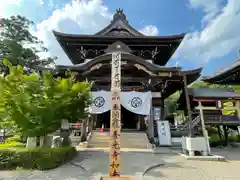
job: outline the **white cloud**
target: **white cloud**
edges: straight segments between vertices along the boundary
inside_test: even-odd
[[[221,0],[217,1],[217,0],[213,1],[205,0],[190,0],[190,3],[192,3],[192,7],[200,7],[204,8],[205,14],[204,19],[206,20],[206,24],[204,28],[200,31],[192,32],[187,34],[184,40],[173,57],[178,58],[178,57],[207,62],[216,58],[221,57],[240,47],[240,32],[239,28],[240,22],[240,0],[228,0],[224,7],[220,8],[219,4],[220,4]],[[216,14],[210,18],[206,18],[211,12]],[[216,4],[209,6],[208,2],[213,2],[209,4]],[[218,12],[217,14],[214,12]],[[205,2],[206,4],[202,3]]]
[[[40,5],[44,5],[44,0],[39,0]]]
[[[48,49],[51,56],[58,56],[57,64],[72,64],[68,58],[61,48],[59,44],[53,35],[52,30],[55,30],[60,32],[76,34],[93,34],[108,25],[112,19],[112,14],[108,10],[108,8],[104,5],[102,0],[73,0],[72,2],[65,5],[62,9],[58,9],[54,11],[50,17],[46,20],[37,25],[37,31],[36,33],[37,37],[41,39],[45,44]],[[158,29],[154,26],[150,25],[142,29],[141,32],[147,35],[158,35]]]
[[[37,25],[37,30],[36,35],[44,42],[46,47],[49,48],[50,55],[58,57],[57,64],[71,64],[65,53],[64,53],[59,44],[53,35],[52,30],[54,30],[65,33],[80,34],[92,34],[96,32],[105,26],[110,22],[112,15],[108,11],[108,7],[104,6],[102,0],[73,0],[72,2],[65,5],[62,9],[58,9],[54,11],[50,17],[46,20]]]
[[[205,22],[207,22],[213,19],[219,12],[221,6],[222,0],[189,0],[189,4],[190,8],[196,9],[198,8],[202,8],[205,14],[205,16],[204,16],[202,21]]]
[[[46,12],[41,11],[41,13],[38,13],[40,7],[43,6],[46,1],[50,1],[48,0],[0,0],[0,17],[7,17],[18,14],[25,16],[32,20],[36,17],[40,17],[42,13],[43,14]]]
[[[139,31],[145,35],[151,36],[155,36],[159,34],[158,28],[156,26],[152,25],[148,25],[146,26],[142,29]]]
[[[6,15],[8,11],[10,6],[19,6],[20,4],[23,0],[1,0],[0,3],[0,18],[2,15],[2,17]]]

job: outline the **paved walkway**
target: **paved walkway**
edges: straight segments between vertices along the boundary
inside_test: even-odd
[[[162,180],[233,180],[240,180],[240,154],[239,150],[232,150],[226,149],[224,150],[217,150],[219,155],[226,155],[231,160],[228,162],[192,161],[188,161],[179,155],[169,154],[136,153],[136,152],[121,152],[122,174],[127,175],[131,175],[135,177],[135,179],[139,180],[143,179],[141,176],[144,171],[150,166],[158,164],[165,164],[147,173],[144,179]],[[82,180],[95,179],[101,175],[106,175],[108,171],[108,152],[88,152],[80,151],[78,157],[74,160],[74,164],[68,164],[60,167],[54,170],[41,172],[39,171],[0,171],[0,180]]]

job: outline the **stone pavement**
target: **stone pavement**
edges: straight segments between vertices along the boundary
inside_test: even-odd
[[[240,180],[240,155],[239,150],[234,151],[227,149],[222,150],[218,150],[219,155],[227,155],[231,160],[227,162],[205,161],[188,161],[176,154],[157,154],[147,153],[125,152],[121,152],[122,174],[134,176],[137,180],[145,179],[150,180],[152,179],[157,180],[203,180]],[[101,175],[106,175],[108,171],[108,153],[104,152],[88,152],[80,151],[78,157],[73,162],[73,164],[67,164],[56,169],[42,172],[38,171],[0,171],[0,180],[82,180],[95,179]],[[148,172],[144,178],[141,177],[142,173],[149,167],[158,164],[165,164]]]

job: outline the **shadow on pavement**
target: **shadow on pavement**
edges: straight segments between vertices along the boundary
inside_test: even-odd
[[[212,154],[217,155],[219,155],[225,157],[227,161],[240,161],[240,148],[237,148],[228,147],[224,148],[211,148]]]
[[[157,169],[166,168],[182,168],[180,164],[174,163],[169,162],[167,159],[174,155],[170,155],[157,154],[149,153],[127,152],[121,152],[121,174],[124,175],[130,175],[134,176],[138,175],[142,175],[148,168],[157,164],[165,164],[162,166],[157,168]],[[109,152],[98,151],[94,152],[87,152],[81,151],[78,156],[74,160],[74,164],[76,164],[80,166],[85,169],[87,174],[104,174],[104,175],[108,174],[109,156]]]

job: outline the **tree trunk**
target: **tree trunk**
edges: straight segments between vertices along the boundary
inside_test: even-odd
[[[93,117],[91,116],[88,121],[88,132],[92,132],[93,126]]]
[[[220,140],[222,140],[222,136],[220,127],[218,126],[217,125],[218,135]]]
[[[223,127],[224,135],[224,145],[227,146],[228,146],[228,131],[227,126],[224,125]]]
[[[40,146],[41,142],[40,144],[41,138],[42,137],[38,136],[36,138],[36,147],[40,147]]]
[[[80,141],[82,142],[86,140],[86,131],[87,121],[89,120],[85,119],[82,121],[81,132]]]
[[[52,136],[45,135],[43,138],[43,146],[42,147],[46,148],[50,148],[52,145]]]

